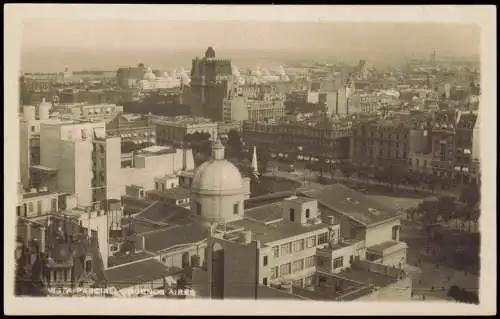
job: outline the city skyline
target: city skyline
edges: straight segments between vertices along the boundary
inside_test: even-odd
[[[22,43],[22,68],[28,71],[35,70],[34,65],[43,65],[46,70],[53,69],[51,60],[58,60],[58,65],[65,64],[70,68],[79,69],[82,56],[87,56],[87,66],[98,68],[113,68],[131,63],[135,64],[141,60],[146,63],[154,62],[158,67],[169,67],[175,65],[189,66],[190,61],[185,56],[201,55],[206,47],[211,46],[215,48],[218,56],[234,58],[248,64],[246,55],[255,57],[256,50],[274,61],[286,58],[295,59],[353,59],[382,60],[389,56],[399,59],[411,56],[422,57],[428,56],[432,50],[436,50],[439,56],[474,57],[479,55],[479,27],[470,24],[426,23],[390,23],[372,22],[368,23],[326,22],[272,22],[212,21],[135,21],[107,20],[93,21],[91,25],[87,21],[77,20],[32,20],[24,24]],[[120,59],[111,58],[116,56],[116,52],[120,52]]]

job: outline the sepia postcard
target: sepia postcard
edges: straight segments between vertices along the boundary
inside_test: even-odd
[[[451,6],[105,5],[26,4],[5,6],[4,199],[5,248],[4,313],[20,315],[163,315],[326,315],[475,315],[496,314],[496,52],[495,11],[493,6]]]

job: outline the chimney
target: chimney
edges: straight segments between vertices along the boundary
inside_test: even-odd
[[[245,230],[244,235],[244,241],[245,245],[247,245],[251,243],[252,241],[252,231],[250,230]]]

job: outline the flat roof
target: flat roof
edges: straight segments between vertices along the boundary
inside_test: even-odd
[[[22,194],[22,198],[25,199],[36,198],[34,197],[44,196],[52,194],[57,194],[56,192],[46,191],[40,191],[42,192],[38,192],[26,193]]]
[[[387,275],[367,270],[362,270],[351,268],[335,275],[336,277],[343,278],[357,282],[361,284],[372,284],[376,286],[384,287],[388,285],[397,281],[397,278]]]
[[[254,239],[258,240],[264,244],[275,241],[322,229],[327,229],[327,225],[322,223],[315,225],[302,225],[285,221],[277,222],[270,225],[267,225],[244,218],[244,219],[231,222],[232,225],[239,226],[251,231]]]
[[[368,197],[362,193],[354,190],[342,184],[332,184],[319,189],[302,191],[301,194],[318,200],[319,204],[329,209],[344,215],[365,226],[370,226],[402,215],[398,211],[388,207],[375,200]],[[328,210],[322,211],[328,216]]]
[[[386,250],[390,248],[395,248],[398,246],[400,246],[402,248],[407,248],[407,244],[403,242],[398,241],[394,241],[390,240],[392,241],[387,241],[377,245],[372,246],[367,248],[368,251],[377,253],[381,254]]]
[[[286,299],[284,300],[291,299],[299,300],[310,299],[299,295],[279,289],[276,288],[259,285],[258,288],[257,295],[257,299]]]
[[[278,203],[273,203],[252,208],[245,210],[245,217],[256,220],[262,222],[268,222],[280,219],[282,218],[282,214],[281,207],[282,206],[281,202],[276,202]]]
[[[42,171],[53,172],[57,172],[58,169],[42,165],[32,165],[31,168],[34,169]]]

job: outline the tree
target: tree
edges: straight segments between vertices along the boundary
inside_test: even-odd
[[[461,188],[460,193],[460,200],[470,207],[474,207],[475,205],[479,203],[481,194],[480,193],[480,188],[478,184],[475,184],[472,183],[465,185]]]
[[[228,145],[234,153],[240,159],[242,155],[242,151],[243,147],[241,134],[235,129],[230,129],[228,133]]]
[[[270,157],[270,152],[268,148],[266,146],[259,151],[258,149],[257,153],[257,157],[259,165],[260,172],[263,174],[263,173],[267,172],[269,162],[271,155]]]
[[[351,163],[347,162],[340,164],[340,170],[344,177],[349,180],[350,176],[354,173],[354,168]]]
[[[437,215],[441,217],[445,222],[447,222],[456,214],[457,210],[458,209],[456,204],[454,198],[447,196],[443,196],[439,197],[436,203],[436,211]]]

